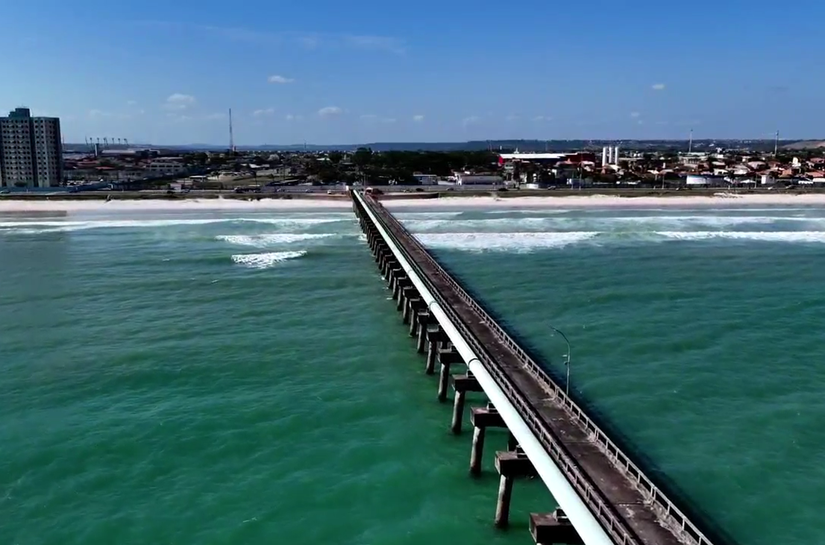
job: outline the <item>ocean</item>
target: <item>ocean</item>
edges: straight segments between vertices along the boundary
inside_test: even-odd
[[[249,544],[330,542],[344,544],[528,544],[528,513],[553,510],[554,500],[538,480],[516,483],[510,531],[493,529],[497,477],[492,465],[494,451],[506,448],[505,434],[490,433],[482,478],[468,477],[470,433],[455,438],[449,431],[450,405],[437,403],[435,378],[426,376],[350,211],[340,209],[76,212],[64,217],[0,216],[0,544]],[[822,329],[825,324],[825,295],[817,289],[825,263],[825,210],[797,207],[544,210],[392,206],[402,220],[484,302],[562,374],[567,347],[550,326],[563,330],[571,342],[571,387],[740,544],[811,544],[825,540],[825,521],[818,509],[825,496],[825,410]]]

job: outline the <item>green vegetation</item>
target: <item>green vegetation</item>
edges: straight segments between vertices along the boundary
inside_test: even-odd
[[[446,177],[456,170],[489,170],[497,168],[497,155],[487,151],[459,151],[439,152],[417,151],[390,151],[376,154],[370,148],[360,148],[348,156],[340,152],[331,152],[325,157],[309,157],[305,164],[306,173],[322,184],[340,182],[351,183],[362,181],[372,185],[380,185],[387,184],[394,180],[402,184],[416,184],[413,173],[431,174]]]

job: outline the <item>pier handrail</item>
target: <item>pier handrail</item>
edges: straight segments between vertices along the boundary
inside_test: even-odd
[[[385,221],[389,220],[398,229],[425,255],[430,265],[483,320],[519,359],[544,390],[551,394],[556,402],[587,431],[591,440],[607,457],[645,496],[671,531],[695,545],[714,545],[692,522],[596,424],[549,375],[546,370],[532,359],[463,288],[432,256],[414,235],[376,200],[367,196],[363,201],[369,203]],[[490,370],[496,374],[501,387],[513,395],[512,399],[522,405],[520,412],[528,425],[537,432],[537,436],[577,490],[593,509],[594,514],[619,545],[628,545],[638,543],[623,521],[566,450],[535,417],[535,412],[526,407],[526,398],[495,364],[495,359],[491,357],[486,349],[477,343],[473,334],[468,331],[463,321],[448,304],[443,307],[449,311],[458,326],[465,330],[469,342],[493,364]],[[441,300],[441,295],[438,289],[434,289],[433,294]],[[427,275],[420,275],[430,284]],[[409,261],[417,267],[415,259]]]

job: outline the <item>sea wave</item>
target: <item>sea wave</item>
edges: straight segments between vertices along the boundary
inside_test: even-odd
[[[330,233],[315,234],[301,233],[278,233],[276,234],[240,235],[221,235],[216,237],[216,240],[242,246],[249,246],[263,248],[279,244],[289,244],[298,242],[328,238],[337,236],[336,234]]]
[[[264,269],[269,268],[277,264],[288,260],[295,259],[305,256],[308,251],[300,251],[276,252],[253,254],[246,254],[232,255],[231,258],[237,264],[256,269]]]
[[[343,217],[330,217],[326,218],[231,218],[187,219],[181,218],[171,219],[110,220],[65,221],[12,221],[0,222],[0,231],[5,231],[17,234],[31,234],[55,232],[68,232],[95,229],[156,228],[178,226],[194,226],[225,223],[256,223],[274,225],[284,228],[299,228],[338,222],[352,222],[356,220]]]
[[[693,241],[715,239],[728,239],[762,241],[777,242],[794,242],[825,243],[825,232],[821,231],[767,231],[755,232],[733,231],[696,231],[692,232],[679,231],[675,232],[657,232],[656,234],[664,237],[668,239],[689,241]]]
[[[517,233],[435,233],[417,234],[416,236],[422,244],[428,247],[442,249],[454,249],[470,251],[528,251],[536,249],[544,249],[559,248],[589,240],[597,236],[599,232],[543,232],[539,233],[527,232],[519,232]]]
[[[734,228],[755,225],[767,226],[784,222],[792,222],[796,224],[809,223],[813,225],[822,225],[825,221],[825,217],[787,216],[753,216],[731,215],[723,216],[701,215],[675,216],[671,215],[598,217],[586,216],[542,216],[526,217],[522,216],[508,218],[494,217],[478,219],[463,219],[459,218],[443,219],[436,218],[407,220],[403,222],[410,231],[417,233],[428,233],[466,231],[464,232],[545,231],[551,230],[566,231],[596,231],[675,230],[685,229]]]

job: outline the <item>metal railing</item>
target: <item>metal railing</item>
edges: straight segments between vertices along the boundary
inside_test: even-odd
[[[498,324],[443,268],[408,230],[377,201],[368,198],[364,199],[382,219],[393,227],[408,239],[408,243],[418,249],[436,272],[484,322],[513,353],[537,382],[587,433],[589,438],[645,497],[648,504],[654,507],[658,515],[681,540],[697,545],[712,545],[712,543],[610,438],[564,391]],[[488,369],[532,430],[573,486],[590,507],[593,513],[617,544],[629,545],[639,543],[623,520],[586,475],[566,449],[537,417],[535,409],[527,398],[498,365],[495,360],[468,329],[461,317],[456,314],[451,305],[445,302],[442,307],[454,323],[465,335],[465,339],[479,355],[483,355]],[[444,298],[425,273],[419,276],[429,285],[434,296],[442,302]],[[408,259],[414,267],[421,269],[415,259]],[[399,249],[405,250],[405,244],[399,244]]]

